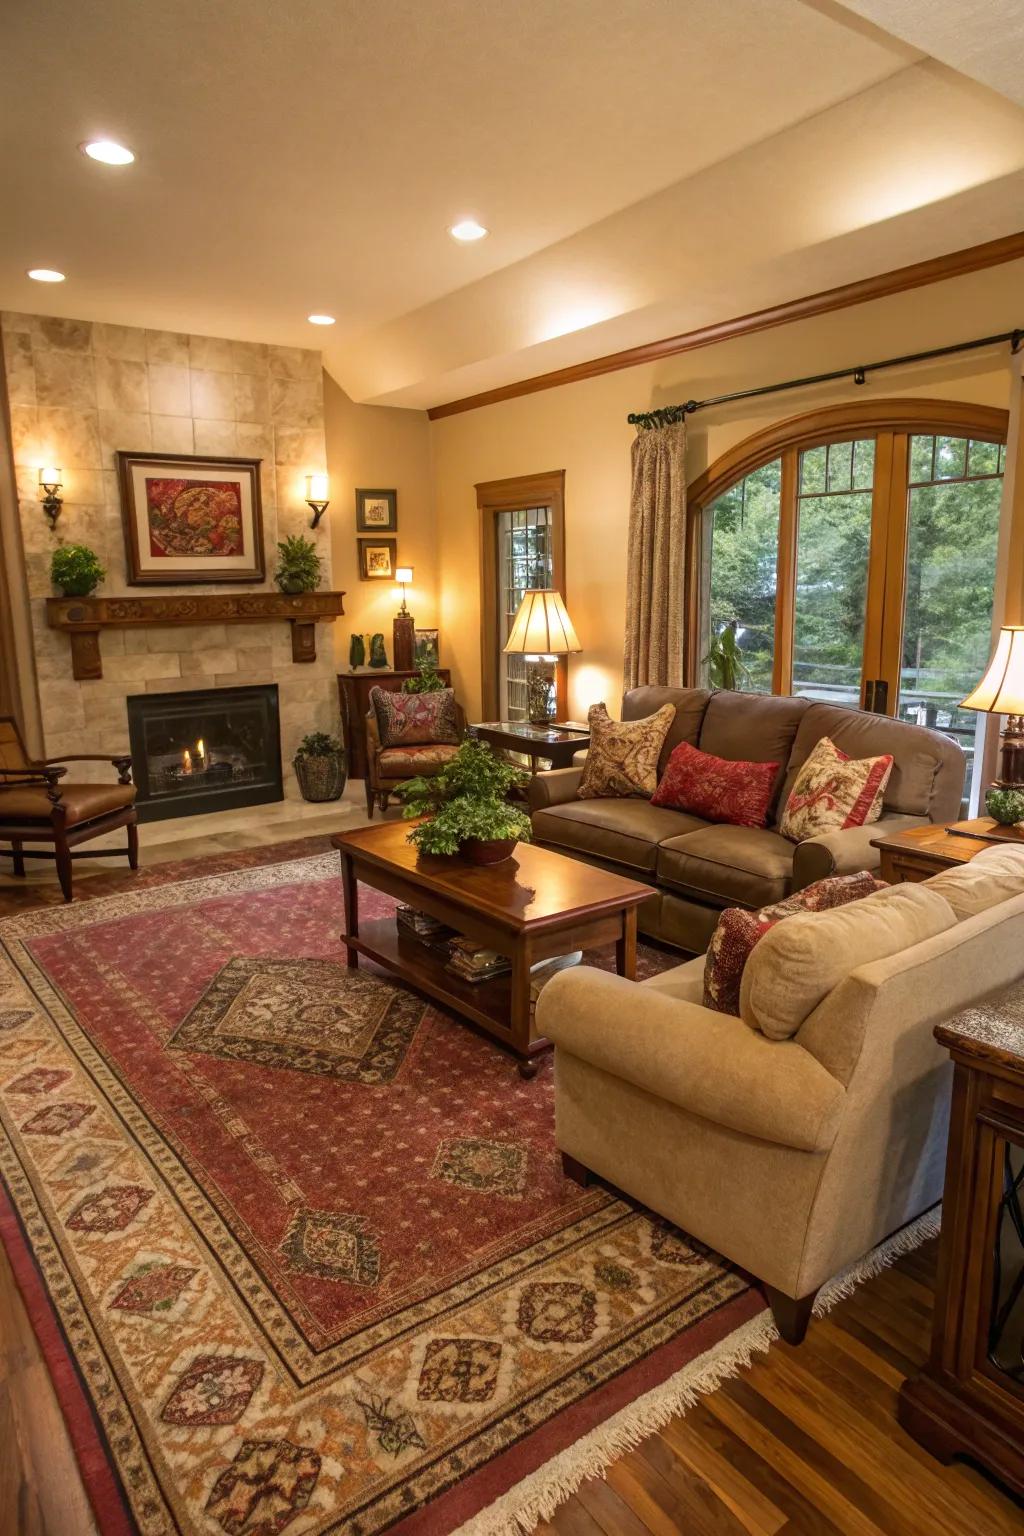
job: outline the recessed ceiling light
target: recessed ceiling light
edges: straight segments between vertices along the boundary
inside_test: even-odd
[[[27,276],[33,280],[46,283],[59,283],[65,281],[65,274],[54,269],[40,268],[34,268],[27,271]]]
[[[460,221],[449,228],[449,233],[455,240],[465,243],[477,241],[485,237],[489,231],[476,220],[469,218]]]
[[[329,326],[335,324],[335,317],[322,313],[314,313],[307,316],[309,323],[322,326]]]
[[[135,155],[130,149],[111,140],[102,139],[85,143],[80,146],[84,154],[92,159],[108,165],[120,166],[132,163],[135,159]]]

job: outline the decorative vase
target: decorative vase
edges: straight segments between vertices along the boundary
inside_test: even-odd
[[[369,664],[370,668],[385,669],[389,666],[385,648],[383,634],[379,632],[373,634],[370,645]]]
[[[459,855],[467,862],[478,865],[493,865],[509,859],[514,852],[517,842],[516,838],[496,839],[483,839],[469,838],[462,841],[459,848]]]
[[[1014,825],[1024,820],[1024,787],[1001,787],[995,786],[986,791],[985,804],[988,815],[1000,825],[1009,826]]]
[[[317,756],[307,755],[296,756],[293,760],[293,766],[303,799],[310,802],[338,801],[344,790],[347,776],[343,757],[339,754]]]
[[[363,636],[359,633],[352,633],[350,638],[349,661],[350,668],[354,670],[365,665],[366,657],[366,650]]]

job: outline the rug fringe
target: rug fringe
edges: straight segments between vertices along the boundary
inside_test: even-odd
[[[457,1529],[453,1536],[524,1536],[553,1515],[558,1506],[574,1494],[586,1479],[604,1474],[609,1466],[679,1414],[696,1405],[700,1398],[752,1365],[755,1354],[766,1352],[779,1336],[771,1312],[766,1309],[668,1379],[564,1450]],[[934,1236],[941,1226],[941,1207],[936,1207],[905,1227],[828,1282],[817,1295],[813,1311],[821,1317],[861,1285]]]

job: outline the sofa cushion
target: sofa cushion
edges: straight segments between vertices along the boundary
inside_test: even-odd
[[[699,819],[678,811],[654,807],[646,800],[621,798],[578,801],[535,811],[532,820],[534,836],[540,842],[651,873],[655,871],[659,843],[682,832],[697,830],[707,825]]]
[[[741,984],[746,965],[756,945],[776,923],[799,913],[825,911],[862,898],[887,886],[864,871],[830,877],[817,881],[779,902],[755,911],[730,907],[722,912],[706,953],[701,1000],[708,1009],[739,1015]]]
[[[929,888],[940,893],[950,904],[959,921],[985,911],[1003,901],[1024,894],[1024,845],[996,844],[977,855],[968,863],[943,870],[926,882]]]
[[[772,829],[715,825],[666,839],[659,848],[656,867],[658,880],[666,885],[718,906],[736,905],[762,907],[789,894],[795,846]]]
[[[438,743],[458,744],[460,735],[454,691],[450,687],[426,693],[406,694],[390,691],[376,686],[370,689],[369,700],[375,712],[382,747],[392,747]]]
[[[135,785],[63,782],[59,785],[66,826],[79,825],[132,805],[136,796]],[[45,788],[37,786],[18,787],[0,788],[0,821],[21,820],[50,824],[53,808]]]
[[[698,744],[701,750],[726,759],[778,763],[773,789],[771,805],[774,810],[801,719],[808,708],[808,700],[799,697],[766,695],[723,690],[713,695],[705,713]]]
[[[701,751],[684,742],[674,749],[652,800],[652,804],[683,810],[702,817],[711,822],[756,827],[765,825],[778,764],[726,760]]]
[[[883,799],[886,809],[900,813],[924,816],[937,823],[958,818],[964,780],[964,755],[957,742],[937,732],[879,715],[814,701],[803,715],[794,742],[780,803],[785,804],[798,771],[816,743],[825,735],[850,757],[861,758],[891,753],[894,761]]]
[[[884,791],[892,769],[893,759],[891,754],[853,760],[827,737],[823,737],[814,747],[798,772],[785,802],[779,825],[781,833],[795,842],[877,822],[882,812]]]
[[[682,742],[698,745],[703,718],[711,696],[710,690],[677,688],[658,685],[645,685],[628,691],[623,695],[621,717],[625,721],[634,721],[651,715],[668,703],[675,707],[675,715],[664,740],[658,767],[660,777],[674,748]]]
[[[577,793],[580,798],[613,797],[639,795],[649,798],[657,788],[657,767],[665,737],[674,717],[675,706],[668,702],[653,714],[633,722],[611,720],[604,702],[589,707],[588,718],[591,737],[582,779]]]
[[[923,883],[894,885],[832,911],[799,914],[775,925],[756,946],[745,968],[741,987],[740,1014],[745,1023],[774,1040],[791,1038],[816,1007],[843,980],[861,966],[902,952],[955,926],[956,917],[948,901]]]

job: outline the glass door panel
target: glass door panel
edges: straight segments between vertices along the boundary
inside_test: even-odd
[[[972,780],[981,715],[959,708],[959,701],[977,682],[989,660],[1004,449],[995,444],[962,438],[913,436],[910,447],[905,595],[898,706],[898,718],[937,728],[957,737],[968,756],[968,794]]]
[[[792,664],[792,693],[856,708],[861,696],[868,569],[871,538],[875,439],[865,439],[819,446],[800,453],[797,493],[797,520]]]
[[[509,721],[529,720],[530,715],[525,657],[506,654],[503,649],[526,589],[554,587],[552,531],[552,509],[546,506],[503,511],[497,514],[498,644],[498,693],[500,718]]]
[[[726,630],[733,629],[739,653],[739,671],[734,687],[767,694],[772,692],[782,463],[779,458],[748,475],[715,500],[707,509],[703,544],[708,553],[704,571],[705,600],[702,606],[705,622],[702,638],[701,677],[703,685],[725,686],[723,654],[732,646]]]

